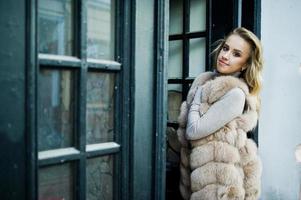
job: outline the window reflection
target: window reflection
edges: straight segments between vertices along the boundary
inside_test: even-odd
[[[115,15],[115,11],[114,0],[88,0],[87,3],[88,29],[87,48],[88,46],[87,53],[89,58],[100,59],[105,59],[114,60],[114,45],[115,25],[114,27],[115,19],[114,21]]]
[[[205,31],[206,29],[206,0],[191,0],[190,3],[190,32],[201,31]]]
[[[114,86],[115,78],[114,74],[99,73],[95,72],[91,72],[88,74],[87,85],[87,95],[86,118],[86,137],[87,144],[93,144],[97,143],[113,141],[114,137],[114,122],[113,124],[114,116]]]
[[[183,0],[171,0],[170,3],[170,13],[169,20],[170,18],[169,29],[169,34],[179,34],[183,32]]]
[[[74,173],[72,164],[63,164],[65,165],[60,165],[52,167],[43,168],[39,170],[39,200],[73,200],[73,192],[74,194],[73,187]]]
[[[168,69],[168,78],[180,78],[182,77],[182,73],[183,53],[183,42],[181,41],[169,41],[169,50]]]
[[[204,38],[196,38],[194,39],[190,39],[190,43],[189,47],[190,51],[189,64],[189,76],[191,77],[195,77],[202,72],[204,72],[206,68],[206,56],[205,58],[206,52],[206,39]]]
[[[73,137],[73,113],[74,101],[73,74],[70,70],[56,70],[42,69],[40,74],[39,81],[39,97],[38,101],[39,106],[38,133],[38,148],[40,151],[45,150],[68,147],[72,145]]]
[[[87,182],[86,199],[89,200],[101,200],[99,199],[107,200],[112,200],[113,198],[113,156],[107,156],[103,157],[90,159],[87,160],[87,164],[86,177]]]
[[[53,54],[60,55],[73,55],[73,45],[74,37],[73,20],[74,16],[73,7],[73,1],[69,0],[39,0],[38,17],[39,22],[38,26],[39,30],[39,53]]]
[[[168,87],[168,121],[175,122],[177,122],[177,118],[178,118],[180,112],[180,108],[182,100],[182,86],[179,84],[169,84]]]

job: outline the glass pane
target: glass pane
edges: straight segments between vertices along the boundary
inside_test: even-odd
[[[39,200],[73,200],[74,192],[73,190],[74,186],[73,181],[74,183],[74,176],[73,165],[69,163],[70,164],[67,164],[56,166],[44,168],[39,169],[38,182],[38,186]]]
[[[182,41],[170,41],[169,44],[169,50],[168,69],[168,78],[181,78],[182,76],[182,65],[183,61],[182,50]]]
[[[176,122],[179,114],[180,112],[180,107],[182,100],[182,85],[178,84],[169,84],[168,87],[168,121],[172,121]]]
[[[103,157],[90,159],[87,160],[87,164],[86,177],[87,182],[86,199],[89,200],[112,200],[113,198],[113,157],[111,156],[107,156]]]
[[[173,34],[178,34],[183,32],[183,0],[173,0],[171,1],[170,2],[170,18],[169,29],[170,35]]]
[[[86,128],[87,144],[92,144],[104,142],[109,142],[114,140],[114,91],[115,75],[113,74],[91,72],[88,73],[87,86],[87,90],[86,123]]]
[[[87,49],[87,53],[89,58],[100,59],[107,59],[114,60],[114,50],[115,20],[114,22],[115,15],[115,11],[114,0],[88,0],[87,3],[88,29],[87,36],[88,34]]]
[[[178,164],[179,164],[179,155],[181,147],[181,145],[179,142],[177,134],[177,130],[175,128],[171,127],[167,127],[166,130],[167,146],[166,156],[167,154],[166,160],[167,158],[167,162]]]
[[[190,32],[199,31],[205,31],[206,29],[206,0],[191,0],[190,3]]]
[[[68,70],[55,70],[43,69],[40,71],[39,82],[38,101],[39,107],[38,130],[38,147],[39,151],[52,149],[59,148],[70,147],[73,143],[73,134],[74,108],[75,98],[73,84],[74,86],[74,75],[72,71]]]
[[[190,41],[189,64],[189,76],[191,77],[195,77],[200,73],[205,71],[206,59],[205,60],[206,50],[206,39],[204,38],[199,38],[195,39],[191,39]]]
[[[39,0],[38,17],[39,23],[38,21],[39,41],[39,52],[42,53],[61,55],[73,55],[74,31],[74,25],[72,19],[74,18],[73,5],[74,2],[71,0]]]

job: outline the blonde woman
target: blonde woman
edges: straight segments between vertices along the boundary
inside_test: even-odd
[[[255,128],[257,122],[260,103],[259,98],[259,94],[261,87],[262,55],[262,48],[259,39],[251,32],[244,28],[236,28],[224,39],[219,41],[219,44],[214,51],[215,63],[215,71],[202,73],[196,78],[191,87],[186,101],[182,103],[180,115],[178,119],[179,123],[178,136],[182,146],[181,153],[181,172],[180,191],[184,199],[213,200],[217,199],[222,200],[255,200],[259,198],[260,193],[261,163],[257,153],[257,146],[252,140],[247,138],[247,132]]]

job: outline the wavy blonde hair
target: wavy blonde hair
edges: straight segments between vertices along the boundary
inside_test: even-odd
[[[246,69],[242,71],[241,77],[245,80],[249,88],[250,92],[250,94],[256,96],[258,100],[258,104],[257,107],[259,111],[260,104],[260,100],[259,93],[262,87],[262,76],[261,76],[263,65],[263,56],[262,52],[263,52],[261,43],[257,36],[250,31],[245,28],[241,27],[235,29],[231,32],[223,39],[217,41],[216,43],[217,47],[214,49],[212,53],[214,57],[214,67],[216,67],[217,58],[228,37],[232,35],[237,35],[241,37],[243,39],[250,45],[251,51],[245,67],[246,67]]]

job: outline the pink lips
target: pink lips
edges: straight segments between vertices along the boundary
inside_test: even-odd
[[[223,65],[229,66],[227,65],[230,65],[221,60],[218,61],[218,62]]]

